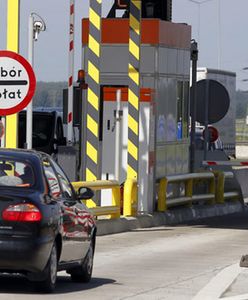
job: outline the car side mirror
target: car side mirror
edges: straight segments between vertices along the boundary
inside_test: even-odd
[[[78,192],[78,199],[81,200],[87,200],[93,198],[94,194],[94,192],[89,188],[85,187],[81,187]]]

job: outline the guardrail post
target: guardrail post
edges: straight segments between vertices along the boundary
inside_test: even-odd
[[[193,178],[189,179],[185,182],[185,195],[186,197],[190,197],[192,200],[193,192]],[[192,202],[193,201],[189,202],[189,206],[192,206]]]
[[[158,198],[158,210],[159,212],[163,212],[167,210],[166,195],[167,186],[168,182],[167,178],[162,178],[159,183]]]
[[[215,198],[215,202],[221,204],[223,204],[225,202],[224,199],[224,185],[225,177],[223,172],[219,171],[215,171],[214,173],[216,177],[216,185]]]
[[[120,186],[118,187],[112,188],[112,206],[116,206],[119,207],[118,213],[112,214],[111,215],[111,219],[114,218],[119,218],[120,216],[120,196],[121,198]]]
[[[209,182],[209,186],[208,190],[209,194],[215,194],[216,196],[216,190],[215,177],[211,178]],[[216,198],[215,196],[215,199],[210,200],[209,199],[208,204],[213,205],[215,204]],[[223,187],[223,196],[224,194],[224,185]]]
[[[124,186],[124,192],[123,211],[123,215],[126,216],[132,216],[136,215],[137,211],[137,209],[133,209],[133,205],[136,205],[137,207],[137,181],[133,179],[129,178],[125,181]]]

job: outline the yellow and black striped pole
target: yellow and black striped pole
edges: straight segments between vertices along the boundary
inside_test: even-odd
[[[129,60],[128,73],[129,79],[128,102],[128,148],[127,146],[128,155],[127,178],[132,179],[138,179],[138,167],[139,145],[139,108],[140,86],[140,52],[141,14],[141,0],[130,0],[130,10],[129,25],[130,29],[129,38]]]
[[[89,32],[88,55],[88,90],[87,97],[86,136],[86,181],[92,181],[100,178],[100,174],[99,165],[99,126],[100,104],[99,106],[100,98],[100,62],[101,28],[101,18],[102,0],[90,0],[89,17]]]
[[[19,53],[19,20],[20,4],[19,0],[8,0],[7,5],[7,11],[8,9],[7,16],[7,50],[8,50]],[[12,115],[6,116],[6,120],[5,141],[5,146],[8,148],[16,148],[17,146],[17,136],[18,132],[17,127],[18,117],[17,113]]]

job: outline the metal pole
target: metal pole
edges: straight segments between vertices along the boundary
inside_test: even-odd
[[[116,93],[116,103],[117,101],[116,109],[116,113],[115,118],[116,122],[115,131],[115,180],[119,181],[120,176],[120,140],[121,142],[120,135],[120,128],[121,116],[120,112],[121,108],[121,91],[119,88]]]
[[[74,15],[75,5],[74,0],[70,0],[70,18],[69,39],[69,53],[68,80],[68,105],[67,126],[67,140],[69,144],[72,143],[73,135],[73,81],[74,61],[74,29],[75,13]]]
[[[32,99],[27,107],[26,124],[26,143],[25,148],[30,149],[32,149],[32,139],[33,119],[33,106]],[[33,63],[34,35],[34,17],[32,13],[29,17],[28,37],[28,60],[31,66],[33,67]]]
[[[191,46],[191,50],[192,70],[192,74],[191,79],[192,77],[191,90],[191,95],[190,93],[191,102],[190,100],[191,106],[191,138],[190,143],[191,141],[190,152],[190,171],[193,172],[195,171],[195,130],[196,114],[196,110],[197,90],[197,84],[196,86],[197,78],[197,68],[198,52],[197,43],[194,41],[192,41]]]
[[[18,53],[19,51],[19,30],[20,8],[20,1],[18,0],[8,0],[7,5],[8,6],[7,11],[7,50],[9,50]],[[18,122],[18,114],[14,114],[12,115],[6,116],[6,120],[5,141],[5,146],[8,148],[16,148],[18,143],[18,138],[17,140],[18,132],[17,124]]]
[[[210,86],[208,78],[206,81],[205,92],[205,120],[204,124],[205,128],[204,137],[204,159],[202,160],[206,160],[207,158],[207,153],[209,145],[209,132],[208,127],[209,119],[208,121],[209,115],[209,88]]]
[[[218,0],[218,38],[217,36],[218,42],[217,40],[218,48],[218,69],[222,68],[221,67],[221,13],[220,0]]]

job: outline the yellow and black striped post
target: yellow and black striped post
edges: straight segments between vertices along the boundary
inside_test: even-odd
[[[130,29],[129,38],[129,60],[128,73],[129,79],[128,102],[128,148],[127,146],[128,155],[127,178],[132,179],[138,179],[138,167],[139,145],[139,108],[140,86],[140,52],[141,14],[141,0],[130,0],[130,10],[129,25]]]
[[[101,20],[102,0],[90,0],[89,17],[89,32],[88,55],[88,90],[87,97],[86,136],[86,181],[91,181],[99,179],[100,174],[99,165],[99,130],[100,104],[99,106],[100,98],[100,62],[101,28]]]

